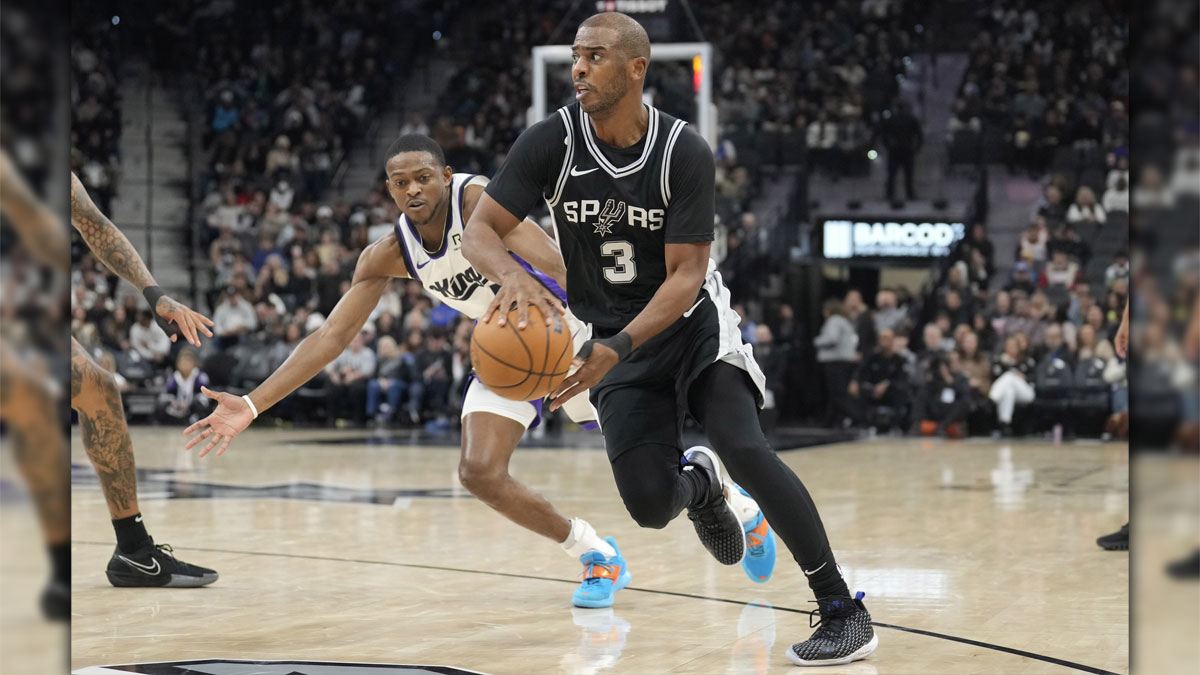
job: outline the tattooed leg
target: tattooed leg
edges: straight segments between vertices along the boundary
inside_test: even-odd
[[[72,338],[71,377],[71,406],[78,412],[84,447],[99,477],[112,519],[126,518],[138,512],[136,476],[132,447],[121,399],[112,375],[96,363],[79,343]]]
[[[24,367],[6,347],[0,345],[0,409],[9,428],[15,459],[30,491],[47,543],[53,545],[70,541],[69,477],[68,442],[60,423],[61,417],[57,407],[60,401],[39,375]]]

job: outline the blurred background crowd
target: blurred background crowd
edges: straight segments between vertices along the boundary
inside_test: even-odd
[[[1065,10],[1021,2],[993,3],[974,18],[981,30],[962,38],[968,61],[948,109],[943,111],[945,161],[989,164],[1038,183],[1038,193],[1014,214],[973,211],[967,235],[918,282],[830,284],[816,302],[777,291],[790,269],[785,246],[796,226],[786,213],[761,208],[763,184],[776,175],[851,177],[872,171],[865,149],[879,147],[899,172],[918,158],[930,105],[905,89],[919,55],[930,51],[929,8],[914,2],[840,0],[815,6],[699,6],[693,19],[719,55],[713,75],[719,117],[716,256],[743,320],[743,334],[770,375],[771,419],[893,433],[1126,435],[1130,375],[1112,347],[1132,280],[1154,263],[1129,247],[1130,207],[1194,199],[1194,163],[1179,160],[1150,166],[1133,186],[1130,174],[1126,24],[1119,17],[1072,3]],[[263,380],[323,319],[346,290],[359,251],[390,231],[399,214],[378,177],[354,186],[337,177],[356,151],[375,161],[372,138],[419,131],[436,138],[456,170],[492,174],[527,121],[530,46],[570,40],[562,3],[544,0],[444,13],[415,28],[404,21],[404,3],[393,3],[373,22],[353,6],[314,13],[304,1],[239,14],[236,23],[214,3],[197,2],[171,19],[177,27],[220,35],[196,55],[204,106],[191,189],[195,301],[212,313],[217,337],[196,354],[162,340],[135,297],[121,294],[112,276],[84,254],[73,279],[73,330],[124,376],[135,416],[196,418],[206,403],[195,392],[200,378],[219,389],[245,392]],[[272,413],[285,420],[321,424],[454,424],[471,326],[424,295],[415,283],[395,281],[348,353]],[[90,188],[107,200],[119,183],[119,99],[102,28],[73,54],[81,107],[72,158]],[[1134,316],[1157,318],[1169,343],[1196,302],[1196,271],[1182,264],[1171,287],[1135,299]],[[682,117],[695,114],[686,68],[656,63],[648,88],[655,104]],[[489,22],[504,26],[504,39],[450,54],[455,34]],[[415,36],[394,59],[392,28]],[[1194,154],[1196,129],[1179,129],[1179,147]],[[431,86],[407,67],[422,62],[441,81]],[[398,129],[371,129],[381,115],[400,124]],[[1134,218],[1135,237],[1147,229]]]

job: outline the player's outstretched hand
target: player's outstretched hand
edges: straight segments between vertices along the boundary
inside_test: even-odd
[[[243,398],[228,393],[211,391],[206,387],[201,387],[202,393],[217,402],[217,408],[213,413],[188,427],[183,433],[186,437],[203,428],[203,431],[190,439],[185,446],[185,450],[190,450],[205,439],[210,439],[198,455],[202,458],[216,447],[218,456],[225,452],[233,437],[248,427],[255,416]]]
[[[206,336],[211,338],[214,334],[207,328],[214,325],[212,320],[171,298],[164,295],[157,300],[154,309],[155,320],[170,338],[172,342],[176,342],[178,336],[171,331],[169,327],[173,322],[180,332],[191,345],[199,347],[200,343],[198,333],[203,332]]]
[[[588,340],[581,348],[571,364],[578,369],[570,375],[548,395],[551,411],[556,410],[573,397],[599,383],[604,377],[620,360],[620,354],[601,340]]]
[[[501,287],[483,315],[483,323],[488,323],[494,314],[498,314],[499,326],[507,325],[507,314],[514,305],[518,310],[517,329],[524,329],[528,323],[528,305],[537,305],[545,317],[547,327],[552,325],[554,313],[565,314],[565,308],[557,297],[531,275],[522,270],[508,275],[502,280]]]

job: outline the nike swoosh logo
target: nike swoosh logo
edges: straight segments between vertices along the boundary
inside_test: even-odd
[[[584,171],[577,171],[577,165],[573,165],[570,171],[570,176],[582,176],[587,174],[598,170],[598,167],[594,168]]]
[[[704,302],[705,298],[702,298],[681,316],[684,318],[688,318],[700,304]]]
[[[431,262],[431,260],[427,260],[425,263],[421,264],[417,264],[417,269],[422,269],[426,266],[428,266]]]
[[[153,559],[153,565],[144,565],[131,560],[123,556],[118,555],[119,558],[125,562],[146,574],[152,576],[159,574],[161,569],[158,559]]]
[[[821,570],[828,562],[822,564],[822,565],[815,569],[811,571],[803,570],[802,571],[806,576],[810,576]]]

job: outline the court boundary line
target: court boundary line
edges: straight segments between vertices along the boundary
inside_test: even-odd
[[[512,573],[449,567],[418,563],[371,560],[302,554],[247,551],[189,546],[186,550],[228,554],[291,558],[335,562],[345,562],[463,573],[561,583],[576,585],[577,580]],[[966,644],[1049,663],[1098,675],[1121,675],[1120,673],[1078,663],[1059,658],[995,644],[921,629],[880,622],[872,621],[873,626]],[[764,606],[760,603],[672,591],[627,586],[622,590],[742,605],[753,604]],[[771,605],[772,609],[790,613],[812,616],[816,611]],[[72,540],[72,544],[103,546],[113,546],[110,542]]]

